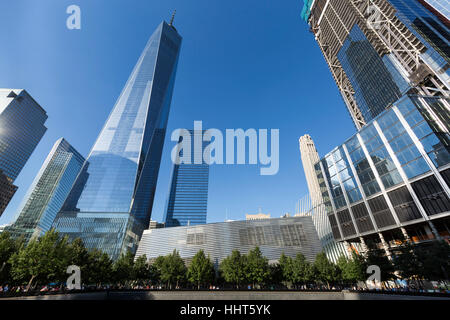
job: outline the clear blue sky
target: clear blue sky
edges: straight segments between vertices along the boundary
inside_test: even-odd
[[[303,0],[150,0],[16,0],[1,4],[0,17],[0,36],[2,43],[0,54],[0,88],[25,88],[48,113],[49,118],[46,123],[48,130],[15,182],[20,188],[0,220],[0,224],[9,223],[14,216],[23,197],[55,141],[63,136],[86,157],[148,39],[161,20],[169,21],[174,8],[177,12],[174,25],[183,37],[183,41],[153,213],[152,218],[161,221],[167,196],[171,168],[170,151],[173,145],[169,134],[176,128],[192,128],[194,120],[202,120],[204,128],[244,128],[274,128],[280,130],[280,170],[276,176],[261,176],[257,165],[216,165],[211,167],[208,212],[208,222],[224,221],[227,210],[229,219],[243,219],[246,213],[255,213],[259,208],[275,217],[285,212],[293,212],[298,199],[308,192],[299,154],[298,137],[306,133],[312,135],[321,156],[352,135],[355,130],[323,57],[306,23],[299,19]],[[82,14],[82,30],[67,30],[66,25],[66,8],[72,4],[80,5]]]

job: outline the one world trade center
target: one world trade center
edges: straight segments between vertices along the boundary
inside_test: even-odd
[[[153,33],[140,57],[87,158],[66,200],[52,226],[70,239],[81,238],[88,249],[97,248],[107,253],[114,259],[127,251],[135,252],[139,240],[144,229],[148,228],[158,176],[176,72],[182,38],[171,23],[162,22]]]

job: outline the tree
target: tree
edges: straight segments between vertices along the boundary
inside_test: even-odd
[[[114,263],[112,268],[113,270],[113,277],[116,282],[120,284],[125,285],[131,280],[132,276],[133,269],[134,263],[134,258],[133,254],[129,251],[128,250],[126,254],[121,254],[121,256]]]
[[[314,264],[314,268],[317,274],[316,275],[318,280],[327,284],[328,288],[330,287],[330,283],[332,283],[338,280],[338,270],[336,266],[328,260],[324,252],[320,252],[316,257]]]
[[[344,282],[353,284],[359,281],[365,281],[367,277],[366,272],[366,265],[364,257],[363,257],[355,252],[352,252],[352,258],[350,259],[344,256],[339,257],[338,262],[337,260],[337,265],[341,272],[341,277]]]
[[[419,270],[419,275],[424,278],[430,280],[445,280],[449,279],[450,269],[450,246],[444,241],[433,241],[430,245],[416,248],[414,251],[417,257],[417,259],[420,265]]]
[[[260,247],[256,247],[248,253],[247,258],[246,268],[247,274],[247,280],[253,284],[253,288],[257,284],[262,284],[266,282],[269,278],[270,274],[269,264],[268,263],[268,259],[262,255],[262,253],[259,248]]]
[[[27,291],[35,280],[46,283],[66,279],[65,273],[69,262],[69,254],[67,237],[60,238],[58,232],[52,229],[40,238],[31,240],[27,246],[22,248],[11,256],[10,261],[12,266],[11,273],[15,280],[22,281],[28,280]]]
[[[245,255],[241,255],[238,250],[233,250],[230,256],[229,256],[222,261],[220,265],[220,269],[226,282],[235,284],[238,289],[242,282],[246,281],[246,259]]]
[[[313,272],[311,264],[307,261],[304,255],[300,253],[296,254],[296,258],[292,260],[292,267],[291,280],[294,285],[301,283],[303,284],[308,282],[312,280],[313,278]]]
[[[156,284],[157,283],[161,282],[161,275],[163,266],[165,262],[165,258],[167,257],[162,256],[158,256],[155,260],[150,266],[150,273],[151,281]]]
[[[287,282],[292,282],[293,263],[292,258],[285,255],[284,252],[280,255],[279,263],[282,275],[282,279]]]
[[[188,269],[187,274],[188,280],[192,283],[197,285],[197,289],[200,289],[201,284],[205,284],[210,283],[213,281],[215,273],[214,267],[209,257],[210,256],[206,257],[203,250],[199,250],[194,257]]]
[[[183,261],[178,252],[174,249],[173,253],[165,257],[164,261],[161,268],[161,280],[167,283],[171,289],[173,283],[175,283],[177,288],[180,282],[184,280],[186,276],[186,267]]]
[[[138,282],[136,283],[141,284],[150,279],[150,268],[147,262],[147,258],[145,254],[143,255],[138,257],[134,262],[132,270],[132,280]]]
[[[276,284],[274,285],[280,284],[284,281],[283,276],[282,268],[280,264],[281,263],[276,263],[272,264],[269,264],[269,269],[270,273],[269,280],[270,284]]]
[[[88,272],[89,253],[85,246],[83,242],[80,238],[77,238],[71,242],[68,247],[68,251],[69,259],[68,265],[75,265],[80,268],[81,276],[82,281],[87,279],[85,276]]]
[[[82,273],[82,281],[84,277],[88,281],[83,281],[84,283],[93,284],[100,286],[104,283],[109,283],[112,279],[112,267],[113,263],[109,255],[97,249],[93,249],[89,251],[87,267],[87,271],[83,277]]]
[[[10,274],[11,266],[10,259],[13,254],[18,251],[23,244],[23,241],[19,240],[15,240],[11,237],[9,232],[5,231],[5,232],[0,233],[0,284],[4,283],[10,280],[11,276]]]

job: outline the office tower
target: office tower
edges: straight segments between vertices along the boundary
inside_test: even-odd
[[[393,250],[407,241],[424,245],[435,239],[450,239],[450,147],[448,99],[440,97],[425,97],[418,95],[406,95],[379,115],[356,134],[322,158],[315,166],[319,182],[325,185],[325,204],[334,239],[343,242],[360,242],[364,250],[381,249],[390,257]]]
[[[147,228],[149,224],[161,158],[182,38],[171,23],[162,22],[152,34],[103,128],[90,152],[70,193],[54,223],[55,228],[71,239],[79,237],[83,240],[87,248],[96,248],[102,250],[115,259],[127,251],[134,253],[143,230]]]
[[[23,89],[0,89],[0,182],[1,186],[0,191],[0,215],[1,215],[17,189],[13,183],[29,158],[47,129],[44,124],[48,116],[43,108]]]
[[[320,187],[315,173],[314,164],[318,162],[320,159],[312,138],[307,133],[299,138],[299,145],[302,163],[306,179],[310,197],[313,204],[317,204],[322,203]]]
[[[449,0],[419,0],[419,2],[423,4],[423,5],[437,16],[442,22],[448,26],[450,25],[450,4]]]
[[[449,96],[450,83],[448,27],[418,0],[374,0],[368,1],[346,0],[304,0],[302,18],[308,23],[323,54],[355,125],[359,129],[382,112],[406,93],[418,93],[424,95],[438,95]]]
[[[27,242],[31,239],[41,236],[50,229],[56,216],[67,196],[85,160],[65,139],[61,138],[54,145],[29,189],[25,197],[19,210],[19,214],[16,220],[11,226],[5,229],[14,237],[24,236]]]
[[[203,250],[207,256],[209,255],[217,269],[222,260],[231,254],[232,250],[239,250],[242,254],[246,254],[251,250],[258,246],[265,257],[272,263],[277,262],[282,253],[294,259],[298,253],[302,253],[308,261],[313,262],[316,256],[321,250],[320,243],[311,219],[308,215],[307,217],[280,218],[223,222],[192,226],[184,226],[173,228],[166,228],[145,230],[136,253],[136,258],[145,254],[148,260],[152,262],[159,256],[165,256],[172,253],[174,249],[178,251],[181,257],[188,265],[199,250]]]
[[[0,170],[0,215],[2,214],[8,205],[17,190],[17,186],[16,186],[12,184],[12,180],[8,177]]]
[[[327,200],[327,196],[323,193],[325,185],[324,184],[320,184],[316,174],[315,165],[320,160],[319,155],[315,147],[314,142],[310,136],[307,134],[299,138],[299,143],[302,163],[306,178],[309,192],[309,195],[300,200],[298,206],[299,210],[298,214],[305,215],[311,215],[323,249],[329,260],[335,262],[342,255],[347,256],[349,252],[344,245],[335,241],[332,234],[331,226],[328,220],[325,203]]]
[[[207,141],[203,141],[203,130],[190,130],[190,163],[186,163],[174,164],[173,169],[169,195],[166,208],[165,221],[165,226],[168,227],[192,225],[205,224],[207,219],[208,182],[209,178],[209,164],[205,163],[203,156],[203,150],[210,143]],[[178,152],[178,156],[183,157],[185,150],[181,148]],[[202,148],[195,148],[195,141],[200,141]],[[180,137],[180,143],[183,137]]]

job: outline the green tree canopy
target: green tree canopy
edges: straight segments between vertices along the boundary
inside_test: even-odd
[[[260,285],[264,283],[269,279],[270,275],[270,271],[268,261],[268,259],[262,255],[262,253],[259,248],[260,247],[256,247],[248,253],[246,261],[246,266],[247,280],[255,286],[256,283]]]
[[[209,257],[206,257],[204,251],[200,249],[194,257],[188,269],[187,275],[188,279],[191,283],[196,284],[198,289],[200,289],[200,285],[210,283],[214,280],[215,272],[214,267]]]
[[[289,282],[293,282],[293,259],[290,257],[286,256],[283,251],[280,257],[279,261],[280,269],[281,267],[282,279],[285,281]]]
[[[13,254],[18,251],[23,244],[23,239],[14,240],[11,236],[9,232],[5,231],[5,232],[0,233],[0,284],[7,282],[11,280],[11,276],[10,272],[11,268],[11,264],[10,259]]]
[[[24,281],[28,280],[28,288],[32,285],[35,280],[41,283],[46,283],[56,281],[63,281],[66,277],[66,270],[70,263],[69,248],[67,237],[61,238],[56,230],[52,229],[40,238],[31,240],[26,247],[22,247],[19,251],[13,254],[10,259],[12,267],[11,272],[13,278],[18,281]]]
[[[331,262],[327,258],[324,252],[322,252],[317,255],[313,266],[315,270],[316,274],[316,279],[322,282],[327,284],[328,286],[339,279],[339,272],[337,267]]]
[[[345,282],[354,284],[358,281],[365,281],[367,277],[366,271],[367,267],[365,260],[363,256],[359,255],[355,252],[352,252],[352,258],[348,258],[344,256],[340,256],[337,262],[337,265],[341,272],[341,277]]]
[[[226,257],[220,264],[220,270],[226,282],[234,284],[239,288],[239,285],[247,280],[246,273],[246,263],[247,263],[245,255],[241,255],[238,250],[233,250],[230,256]]]
[[[113,267],[113,277],[116,282],[121,284],[124,285],[131,280],[133,271],[134,261],[134,255],[129,251],[128,250],[126,254],[121,254],[121,256],[114,262]]]
[[[185,280],[186,276],[186,272],[187,270],[183,260],[182,259],[179,254],[175,249],[173,253],[165,257],[161,267],[161,281],[168,283],[170,289],[175,282],[177,288],[181,281]]]
[[[303,254],[299,253],[296,256],[296,258],[292,260],[292,269],[291,280],[293,284],[306,283],[312,280],[314,276],[313,271],[313,266],[308,262]]]
[[[139,284],[143,284],[146,281],[150,280],[150,267],[147,261],[147,258],[145,254],[143,255],[138,257],[134,262],[132,271],[132,275],[131,279]]]
[[[82,281],[83,283],[99,285],[106,283],[112,282],[113,265],[112,261],[109,255],[97,249],[93,249],[89,251],[87,268],[87,272],[81,275]]]

